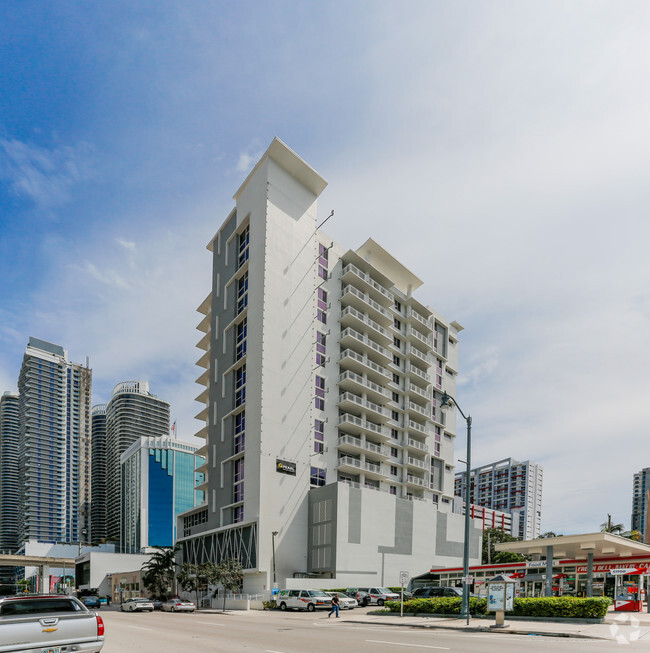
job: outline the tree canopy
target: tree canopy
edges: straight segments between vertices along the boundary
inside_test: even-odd
[[[510,552],[495,552],[495,544],[506,542],[510,542],[519,541],[519,539],[500,529],[492,528],[490,529],[485,529],[483,533],[482,550],[482,564],[494,564],[526,561],[526,556]]]

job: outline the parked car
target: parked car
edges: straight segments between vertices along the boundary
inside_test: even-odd
[[[148,611],[150,612],[154,610],[154,606],[150,599],[143,598],[137,597],[133,597],[128,599],[121,604],[121,611]]]
[[[420,587],[413,591],[413,599],[420,598],[447,597],[451,597],[455,598],[462,597],[462,588],[452,587]]]
[[[354,588],[349,588],[346,590],[346,594],[353,597],[357,600],[358,606],[362,607],[366,607],[370,602],[370,597],[368,593],[360,591]]]
[[[358,607],[358,603],[356,599],[350,595],[343,592],[336,592],[326,591],[325,593],[331,597],[335,594],[338,594],[339,603],[340,609],[352,609]]]
[[[293,590],[284,589],[279,592],[275,599],[276,605],[281,610],[291,609],[306,610],[312,612],[316,609],[331,609],[331,597],[322,590]]]
[[[79,651],[86,653],[100,653],[104,643],[104,624],[100,616],[90,611],[76,598],[63,595],[19,595],[0,599],[0,653],[16,653],[20,651],[40,652]]]
[[[194,602],[183,600],[177,598],[175,599],[171,599],[162,604],[163,611],[176,612],[195,612],[196,606]]]
[[[88,595],[81,598],[82,603],[87,607],[93,609],[100,609],[101,605],[101,602],[99,597],[95,595]]]
[[[157,599],[152,599],[151,602],[152,602],[154,606],[154,610],[162,610],[163,603],[165,603],[161,600]]]
[[[395,600],[399,600],[399,595],[384,587],[366,587],[364,588],[358,588],[348,589],[347,592],[350,593],[362,592],[368,595],[369,599],[368,604],[376,604],[379,606],[383,606],[386,601]]]

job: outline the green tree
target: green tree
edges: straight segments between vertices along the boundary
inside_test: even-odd
[[[239,559],[229,558],[223,560],[217,565],[215,579],[217,583],[221,584],[224,590],[223,595],[223,611],[225,611],[226,593],[240,589],[243,581],[243,569]]]
[[[161,599],[169,598],[170,588],[174,588],[174,582],[176,575],[176,570],[178,566],[176,562],[176,554],[182,547],[178,543],[172,547],[166,547],[154,546],[155,551],[152,554],[149,560],[142,565],[143,576],[142,577],[143,583],[151,592],[155,596]]]
[[[197,609],[200,609],[199,592],[207,590],[209,584],[215,584],[217,582],[217,566],[211,562],[204,562],[199,564],[183,563],[177,577],[179,584],[187,591],[195,593]]]
[[[557,534],[553,531],[549,531],[544,533],[539,536],[540,539],[547,539],[552,538],[559,537],[563,536],[561,534]]]
[[[510,552],[495,552],[495,544],[509,542],[519,541],[519,539],[500,529],[493,528],[487,529],[483,532],[482,552],[482,564],[495,564],[525,561],[526,556]]]

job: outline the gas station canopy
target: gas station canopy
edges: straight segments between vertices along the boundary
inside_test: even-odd
[[[546,556],[551,546],[553,557],[580,560],[590,558],[589,553],[596,557],[618,557],[623,559],[641,555],[646,556],[650,555],[650,545],[609,533],[599,532],[597,533],[562,536],[532,540],[501,543],[495,545],[495,551],[504,551],[528,555],[532,557]]]

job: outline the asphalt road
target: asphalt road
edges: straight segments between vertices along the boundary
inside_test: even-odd
[[[614,651],[619,646],[610,641],[451,631],[439,629],[427,630],[404,627],[379,626],[347,622],[344,610],[339,619],[327,617],[327,612],[310,613],[267,611],[212,613],[123,613],[110,609],[102,609],[100,613],[106,625],[105,645],[102,653],[312,653],[407,653],[445,651],[457,653],[499,653],[529,651],[533,653],[591,651],[595,653]],[[625,645],[625,651],[649,651],[648,645],[636,643]]]

